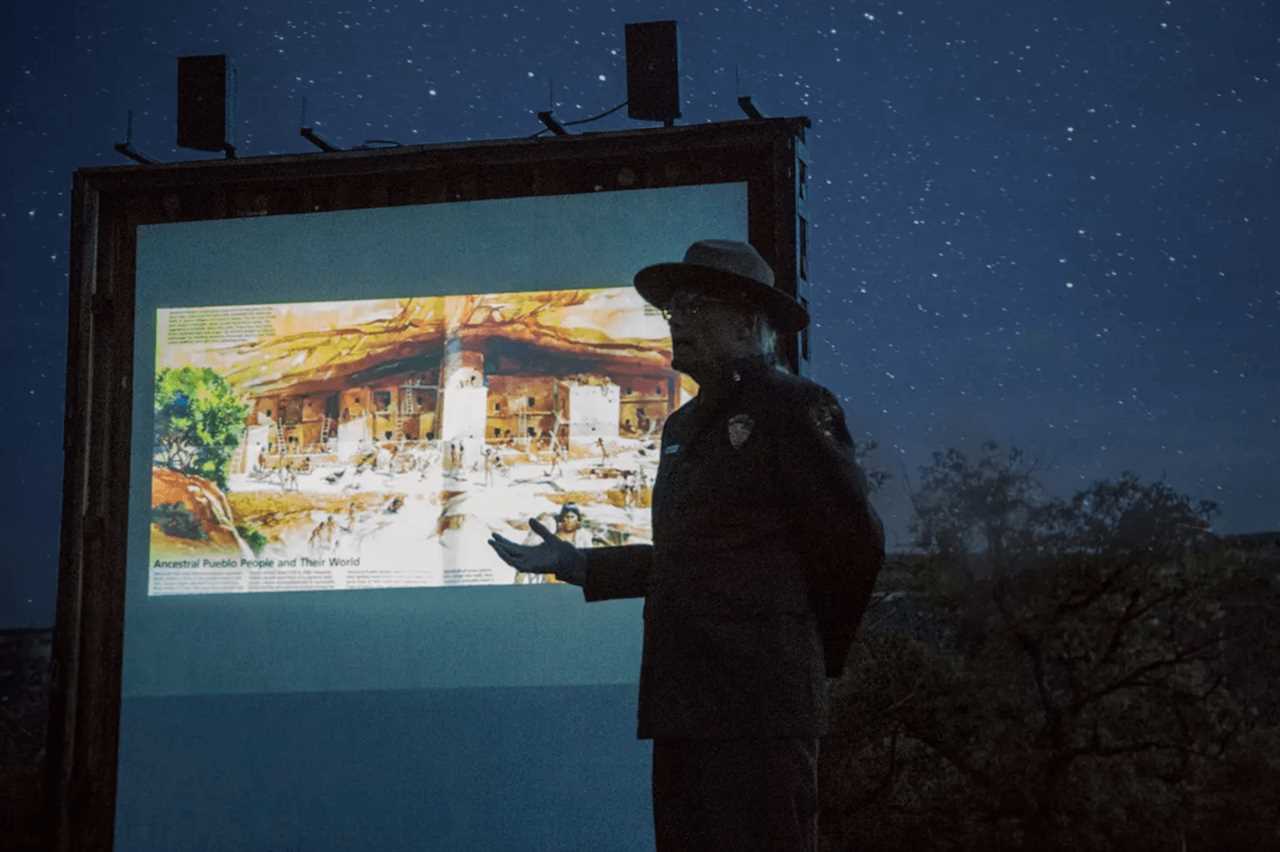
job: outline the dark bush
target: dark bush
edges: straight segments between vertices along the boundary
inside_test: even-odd
[[[259,555],[268,542],[267,537],[255,526],[248,524],[238,524],[236,529],[241,538],[248,544],[255,556]]]
[[[152,509],[152,521],[163,531],[172,536],[195,540],[207,540],[207,535],[196,518],[184,504],[177,502],[158,505]]]

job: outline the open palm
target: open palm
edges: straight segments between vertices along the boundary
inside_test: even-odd
[[[582,565],[582,558],[577,549],[570,543],[559,539],[535,518],[529,521],[530,528],[543,540],[537,545],[520,545],[496,533],[487,541],[504,562],[517,570],[524,573],[555,574],[559,580],[581,586],[585,575]]]

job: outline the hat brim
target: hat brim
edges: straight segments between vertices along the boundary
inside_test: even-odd
[[[808,325],[810,317],[804,306],[783,291],[764,283],[717,268],[681,262],[669,262],[652,265],[641,269],[634,277],[634,287],[647,302],[662,310],[666,309],[672,296],[678,291],[696,290],[723,299],[762,309],[769,315],[779,333],[793,333],[801,331]]]

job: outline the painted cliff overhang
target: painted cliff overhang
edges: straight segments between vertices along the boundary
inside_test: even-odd
[[[629,288],[604,289],[425,297],[326,304],[275,305],[271,333],[248,340],[200,348],[201,365],[213,367],[241,393],[250,396],[317,393],[439,370],[446,351],[481,352],[487,374],[564,374],[590,370],[620,376],[650,374],[670,370],[670,347],[666,323]]]

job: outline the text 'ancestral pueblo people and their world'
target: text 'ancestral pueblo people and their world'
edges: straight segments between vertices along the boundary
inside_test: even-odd
[[[157,311],[156,392],[148,589],[152,595],[554,582],[554,578],[517,573],[501,562],[485,543],[492,532],[533,544],[530,516],[578,546],[649,542],[649,508],[663,421],[697,389],[673,370],[666,322],[630,287],[339,302],[167,309]]]

